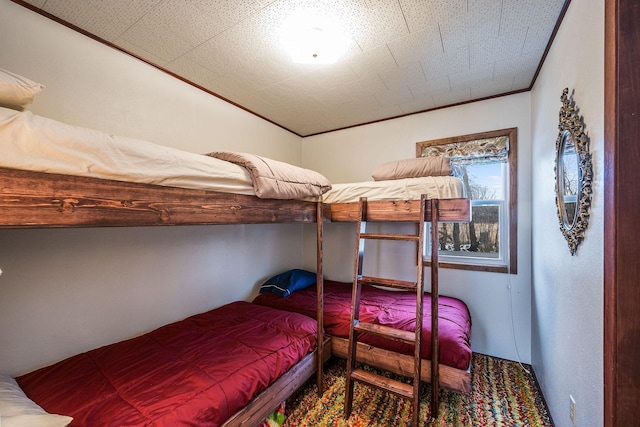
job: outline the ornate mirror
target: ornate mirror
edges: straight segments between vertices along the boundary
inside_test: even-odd
[[[584,125],[582,119],[578,116],[575,104],[568,96],[568,89],[564,88],[561,98],[562,104],[559,115],[558,136],[556,142],[556,161],[555,165],[556,181],[556,203],[560,229],[567,241],[571,254],[575,254],[579,243],[583,240],[586,229],[588,225],[592,191],[592,164],[588,138],[584,131]]]

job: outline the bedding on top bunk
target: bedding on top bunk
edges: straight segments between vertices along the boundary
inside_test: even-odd
[[[219,159],[214,156],[191,153],[139,139],[117,136],[87,128],[70,125],[24,111],[0,107],[0,167],[98,178],[184,188],[208,190],[227,193],[253,195],[263,198],[288,199],[316,198],[331,187],[330,181],[317,172],[252,154],[245,164],[228,158]],[[241,153],[225,153],[242,159],[249,155]]]
[[[470,347],[471,325],[471,317],[468,308],[464,302],[456,298],[439,295],[438,330],[439,362],[450,367],[466,370],[470,364],[472,352]],[[415,316],[416,298],[414,292],[394,291],[363,284],[361,295],[360,321],[367,322],[411,331],[415,331]],[[324,309],[323,325],[327,334],[342,338],[348,338],[351,306],[352,284],[328,280],[324,280]],[[270,291],[263,292],[254,299],[253,303],[304,314],[311,317],[316,316],[316,288],[309,279],[307,287],[297,290],[284,298]],[[413,346],[408,344],[365,333],[359,333],[359,341],[381,348],[406,354],[413,355]],[[431,359],[431,294],[425,293],[423,309],[422,359]]]
[[[369,201],[380,200],[419,200],[422,194],[426,194],[429,199],[439,199],[460,198],[464,197],[462,182],[458,178],[451,176],[424,176],[419,177],[374,181],[332,184],[332,188],[322,195],[322,202],[327,203],[338,203],[357,202],[360,197],[366,197]]]
[[[419,200],[424,193],[429,199],[440,199],[461,198],[465,197],[462,182],[457,177],[451,176],[452,172],[449,158],[443,157],[419,157],[392,161],[378,165],[371,174],[373,181],[333,184],[331,189],[324,194],[322,200],[326,203],[343,203],[356,202],[362,197],[366,197],[369,201],[386,200],[397,200],[402,201]]]
[[[90,351],[16,378],[26,395],[48,412],[73,416],[72,426],[112,426],[183,425],[218,426],[243,407],[313,350],[316,344],[316,321],[306,316],[245,302],[235,302],[165,326],[141,336]]]

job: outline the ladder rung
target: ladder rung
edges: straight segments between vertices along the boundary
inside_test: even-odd
[[[362,382],[370,385],[393,393],[406,398],[413,398],[413,385],[408,384],[360,369],[354,369],[351,373],[351,379]]]
[[[354,323],[354,329],[363,332],[369,333],[394,340],[404,342],[410,344],[415,344],[416,335],[415,332],[407,331],[376,324],[361,322]]]
[[[415,242],[419,241],[419,236],[411,234],[390,234],[368,233],[364,233],[360,234],[360,239],[372,239],[387,240],[410,241],[415,241]]]
[[[397,289],[416,290],[417,288],[417,283],[413,282],[400,280],[383,278],[367,276],[361,276],[357,279],[359,283],[373,285],[378,285]]]

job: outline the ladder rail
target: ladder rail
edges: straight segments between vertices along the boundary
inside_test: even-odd
[[[432,199],[431,202],[431,295],[431,391],[431,418],[437,417],[439,410],[439,357],[438,338],[439,280],[438,241],[438,215],[439,199]]]
[[[419,392],[420,390],[420,378],[422,358],[421,356],[422,344],[423,308],[424,298],[424,267],[422,261],[422,251],[425,234],[425,217],[428,201],[425,195],[422,194],[420,208],[420,221],[418,229],[418,244],[417,253],[416,306],[416,321],[415,332],[413,386],[413,426],[419,426],[420,398]]]
[[[361,236],[366,231],[366,198],[360,198],[359,203],[359,210],[360,214],[358,219],[356,231],[356,252],[354,256],[354,276],[352,288],[352,303],[350,319],[349,336],[349,344],[347,357],[345,401],[344,413],[346,418],[350,415],[352,408],[352,400],[354,384],[352,377],[353,370],[355,369],[357,345],[358,332],[354,325],[359,322],[361,283],[358,279],[362,276],[365,243]]]

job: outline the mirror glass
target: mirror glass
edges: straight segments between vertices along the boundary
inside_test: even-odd
[[[575,142],[570,132],[566,130],[562,132],[561,141],[561,146],[558,169],[561,173],[558,183],[561,187],[558,192],[561,196],[562,218],[565,227],[570,228],[574,226],[576,215],[580,181],[579,174],[578,159]]]

